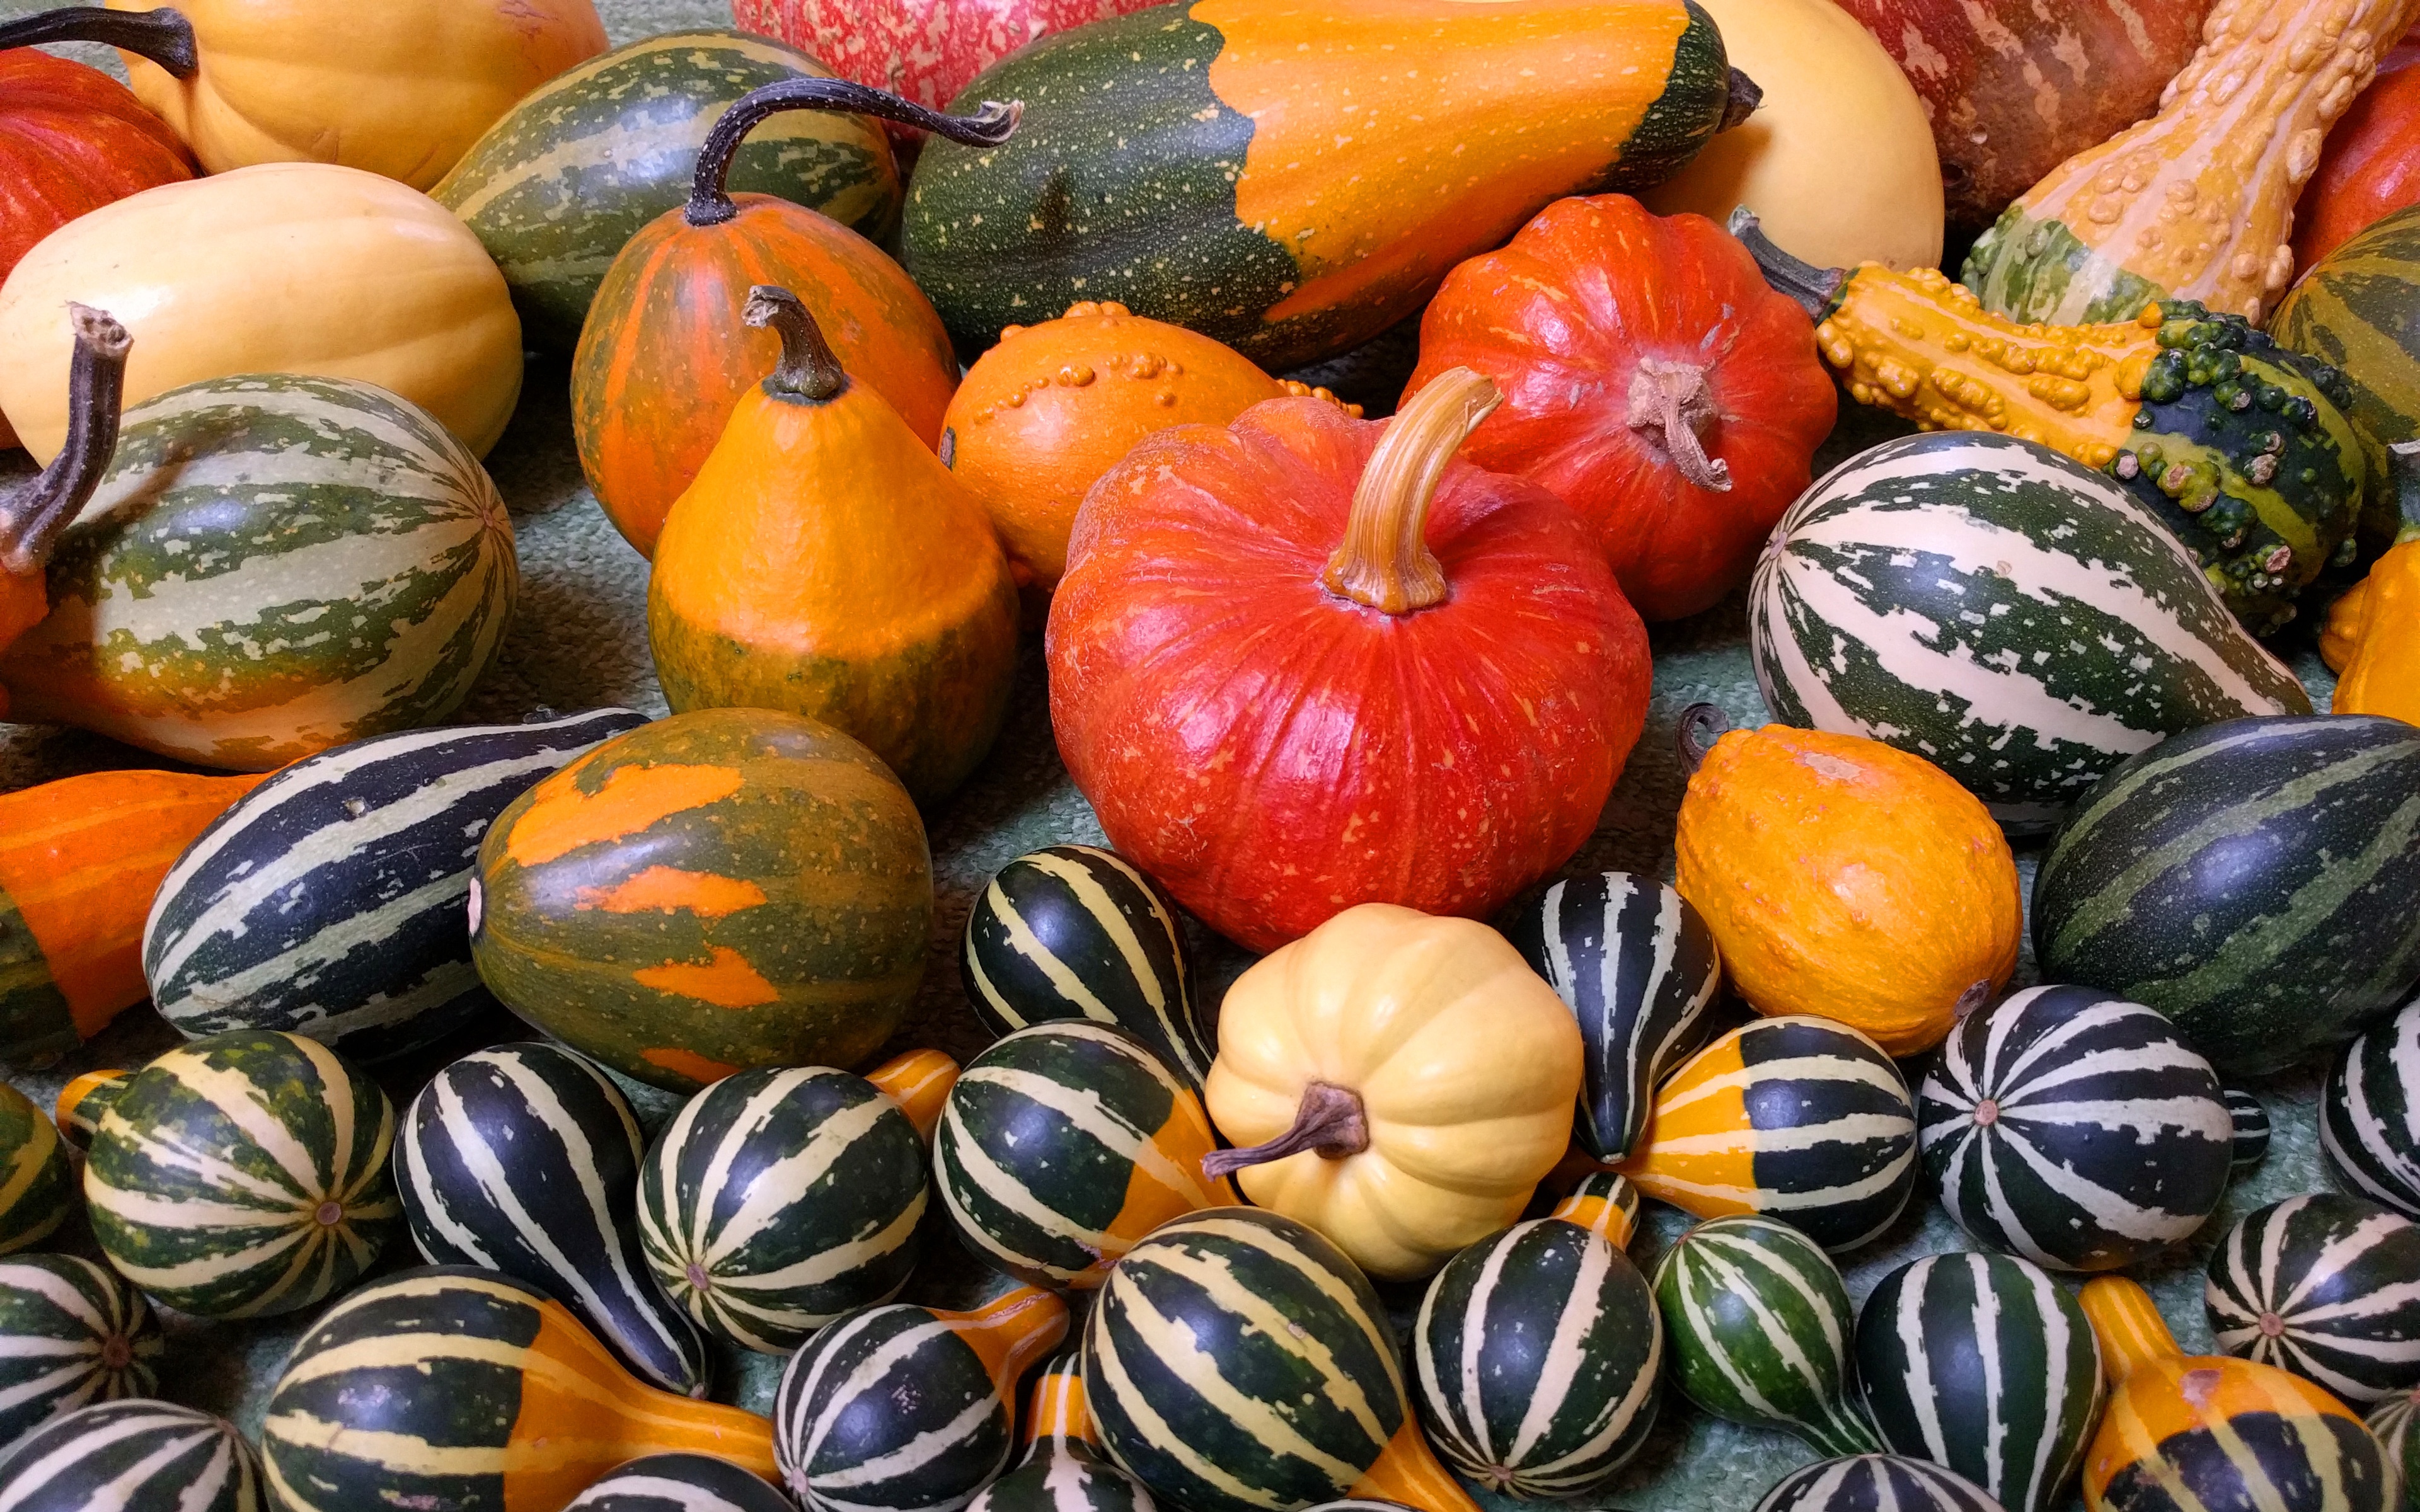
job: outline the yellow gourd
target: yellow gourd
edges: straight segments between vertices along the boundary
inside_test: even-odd
[[[2420,725],[2420,441],[2406,441],[2388,447],[2403,523],[2397,544],[2379,559],[2366,578],[2335,602],[2319,644],[2324,661],[2339,674],[2330,712],[2389,716]]]
[[[1316,1227],[1372,1275],[1400,1279],[1426,1274],[1463,1247],[1513,1222],[1567,1148],[1582,1073],[1582,1041],[1573,1014],[1501,935],[1482,925],[1379,903],[1351,907],[1249,968],[1228,992],[1219,1022],[1218,1053],[1205,1084],[1205,1104],[1220,1134],[1241,1147],[1204,1159],[1206,1175],[1240,1174],[1237,1181],[1249,1200]]]

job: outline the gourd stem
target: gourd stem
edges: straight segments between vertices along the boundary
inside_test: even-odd
[[[1717,739],[1730,729],[1728,718],[1716,705],[1706,702],[1686,706],[1681,713],[1676,736],[1676,744],[1685,775],[1694,775]]]
[[[764,381],[763,388],[770,395],[817,403],[830,400],[845,389],[848,379],[813,316],[792,291],[776,285],[753,285],[742,314],[746,323],[752,327],[772,327],[782,341],[782,356],[773,373]]]
[[[2397,491],[2400,526],[2397,538],[2398,544],[2420,539],[2420,440],[2390,443],[2390,484]]]
[[[1783,251],[1761,231],[1758,216],[1743,206],[1732,212],[1728,223],[1729,232],[1747,249],[1768,285],[1796,301],[1818,323],[1829,317],[1849,280],[1848,270],[1818,268]]]
[[[0,25],[0,50],[61,42],[99,42],[142,56],[179,79],[191,76],[199,67],[195,40],[190,21],[178,10],[165,8],[146,11],[117,11],[96,7],[65,7],[45,11]]]
[[[1655,434],[1676,471],[1693,486],[1713,491],[1729,491],[1733,484],[1727,460],[1709,457],[1702,445],[1702,434],[1720,415],[1702,366],[1652,357],[1643,358],[1634,372],[1628,394],[1627,424],[1634,429]]]
[[[1360,475],[1352,502],[1344,538],[1326,564],[1321,579],[1330,593],[1392,615],[1405,614],[1442,602],[1448,592],[1441,566],[1424,544],[1426,516],[1446,467],[1472,430],[1500,405],[1503,398],[1491,378],[1459,366],[1439,375],[1406,404],[1392,420]]]
[[[67,306],[75,339],[70,375],[69,430],[62,449],[39,476],[13,496],[0,501],[0,570],[25,577],[40,571],[52,546],[89,501],[113,459],[118,435],[124,372],[132,338],[117,321],[100,310],[71,302]]]
[[[1201,1160],[1204,1177],[1215,1180],[1247,1166],[1275,1162],[1309,1150],[1326,1159],[1341,1159],[1365,1150],[1371,1142],[1361,1097],[1351,1089],[1322,1082],[1311,1082],[1305,1088],[1293,1125],[1281,1135],[1257,1146],[1214,1151]]]
[[[2150,1295],[2137,1283],[2123,1277],[2103,1275],[2084,1284],[2077,1297],[2091,1327],[2102,1356],[2105,1378],[2111,1385],[2120,1384],[2134,1369],[2156,1360],[2179,1356],[2182,1352]]]
[[[915,127],[965,146],[995,146],[1010,137],[1022,115],[1022,101],[985,101],[972,116],[955,116],[937,112],[881,90],[839,78],[799,78],[764,85],[737,100],[711,127],[697,160],[684,218],[692,227],[723,224],[738,213],[726,187],[732,162],[744,137],[771,115],[792,110],[815,109],[870,116]]]
[[[1764,91],[1749,76],[1735,67],[1729,69],[1729,91],[1725,113],[1716,129],[1717,132],[1728,131],[1745,123],[1761,104]]]

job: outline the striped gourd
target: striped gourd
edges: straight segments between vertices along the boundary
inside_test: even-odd
[[[161,884],[144,935],[144,964],[156,1009],[190,1039],[241,1028],[293,1030],[373,1062],[428,1045],[492,1004],[472,964],[464,904],[483,832],[520,793],[600,740],[647,722],[630,710],[604,709],[521,724],[393,733],[322,752],[281,771],[235,804],[194,841]]]
[[[565,1512],[796,1512],[783,1493],[764,1480],[724,1459],[695,1453],[672,1453],[645,1456],[624,1464],[580,1493]]]
[[[1573,1011],[1586,1042],[1585,1087],[1574,1135],[1584,1151],[1601,1162],[1625,1157],[1645,1130],[1656,1085],[1671,1068],[1703,1042],[1721,980],[1719,953],[1711,932],[1698,911],[1667,884],[1630,872],[1609,872],[1559,881],[1519,914],[1506,934]]]
[[[1155,1512],[1156,1504],[1146,1488],[1109,1461],[1100,1446],[1084,1396],[1079,1350],[1068,1350],[1043,1367],[1031,1390],[1024,1431],[1027,1451],[1017,1466],[992,1482],[970,1504],[969,1512]]]
[[[770,1480],[775,1471],[768,1424],[757,1414],[660,1392],[633,1379],[567,1309],[527,1284],[492,1272],[439,1267],[405,1272],[365,1286],[324,1313],[293,1347],[267,1400],[259,1439],[267,1480],[281,1512],[363,1512],[369,1508],[444,1508],[451,1512],[557,1512],[609,1471],[643,1455],[681,1451],[712,1455]]]
[[[2093,989],[2048,986],[2026,990],[1958,1024],[1922,1085],[1918,1101],[1924,1163],[1947,1210],[1976,1240],[2057,1271],[2102,1271],[2131,1263],[2193,1234],[2217,1206],[2230,1176],[2234,1123],[2210,1066],[2160,1013]]]
[[[2420,1388],[2390,1395],[2369,1412],[2364,1423],[2380,1443],[2390,1464],[2397,1468],[2406,1489],[2420,1485],[2420,1434],[2413,1431],[2420,1423]]]
[[[957,1512],[998,1476],[1011,1452],[1015,1390],[1025,1370],[1066,1337],[1066,1305],[1049,1291],[1017,1285],[971,1311],[952,1312],[899,1304],[870,1306],[833,1322],[796,1353],[783,1371],[774,1405],[776,1453],[784,1486],[807,1512]]]
[[[1206,1074],[1212,1055],[1195,1012],[1193,968],[1175,903],[1160,886],[1127,860],[1098,846],[1055,845],[1016,858],[993,876],[970,909],[961,954],[962,980],[976,1015],[997,1036],[1043,1021],[1084,1018],[1125,1028],[1197,1088]]]
[[[2410,318],[2416,289],[2420,289],[2420,209],[2408,205],[2380,219],[2311,267],[2291,287],[2271,320],[2270,334],[2286,347],[2340,367],[2350,394],[2345,409],[2371,452],[2373,479],[2386,476],[2386,444],[2420,439],[2420,325]],[[2378,487],[2369,500],[2364,524],[2381,536],[2395,534],[2394,490]]]
[[[2319,1096],[2319,1132],[2322,1149],[2334,1172],[2353,1189],[2411,1217],[2420,1218],[2420,999],[2415,999],[2387,1020],[2354,1039],[2336,1056]]]
[[[91,1403],[150,1396],[156,1386],[156,1361],[163,1348],[160,1326],[141,1294],[106,1268],[81,1257],[39,1253],[0,1261],[0,1453],[50,1417]]]
[[[1801,1468],[1777,1482],[1757,1504],[1756,1512],[2002,1512],[2001,1505],[1981,1489],[1942,1466],[1924,1459],[1887,1454],[1867,1454],[1826,1460]]]
[[[231,1423],[210,1414],[156,1399],[132,1399],[88,1405],[52,1419],[0,1458],[0,1512],[264,1512],[267,1507],[257,1458]]]
[[[141,1071],[104,1116],[88,1153],[84,1187],[96,1240],[112,1266],[156,1299],[186,1312],[219,1318],[265,1317],[306,1307],[348,1287],[366,1270],[399,1227],[399,1206],[389,1171],[395,1113],[382,1089],[336,1052],[314,1041],[277,1031],[238,1031],[173,1049]]]
[[[1739,1215],[1700,1222],[1682,1235],[1659,1264],[1652,1282],[1662,1317],[1674,1383],[1699,1408],[1728,1421],[1788,1429],[1828,1456],[1879,1451],[1881,1441],[1851,1396],[1852,1308],[1839,1272],[1823,1250],[1795,1229],[1761,1217]]]
[[[1764,699],[1778,722],[1874,738],[1934,762],[1967,787],[2011,829],[2046,827],[2103,774],[2171,733],[2238,716],[2309,712],[2309,699],[2290,672],[2245,632],[2186,548],[2123,485],[2039,445],[1987,432],[1948,431],[1896,440],[1850,458],[1802,496],[1778,525],[1749,588],[1750,644]]]
[[[0,1255],[26,1248],[53,1234],[73,1210],[74,1175],[56,1126],[32,1102],[13,1087],[0,1081]]]
[[[1681,1066],[1658,1090],[1646,1140],[1618,1166],[1643,1193],[1702,1218],[1743,1212],[1764,1213],[1798,1227],[1829,1250],[1848,1250],[1878,1235],[1899,1216],[1913,1190],[1916,1167],[1916,1122],[1905,1083],[1889,1057],[1863,1033],[1827,1019],[1794,1015],[1755,1021],[1715,1040]]]
[[[80,1154],[87,1149],[104,1114],[132,1080],[134,1072],[118,1069],[103,1069],[78,1074],[63,1088],[54,1106],[53,1119],[64,1143]]]
[[[825,1067],[750,1071],[719,1081],[686,1103],[645,1155],[639,1180],[640,1239],[644,1261],[662,1293],[709,1334],[764,1353],[787,1353],[842,1314],[896,1296],[915,1265],[928,1194],[923,1145],[910,1118],[882,1088],[896,1060],[865,1078]]]
[[[2105,1391],[2098,1344],[2081,1306],[2042,1271],[2022,1258],[1969,1252],[1924,1257],[1892,1272],[1871,1291],[1859,1315],[1854,1350],[1864,1407],[1886,1446],[1896,1453],[1947,1468],[1987,1491],[2008,1512],[2053,1512],[2063,1504],[2100,1416]]]
[[[1419,1308],[1409,1347],[1415,1406],[1432,1442],[1446,1461],[1487,1489],[1528,1498],[1576,1496],[1601,1486],[1641,1447],[1655,1418],[1664,1335],[1653,1293],[1618,1245],[1577,1224],[1553,1217],[1527,1222],[1461,1251],[1431,1280]]]
[[[1590,1230],[1620,1251],[1626,1251],[1639,1226],[1643,1199],[1635,1185],[1618,1173],[1599,1170],[1587,1176],[1553,1207],[1550,1216]]]
[[[2361,1024],[2402,1000],[2420,972],[2420,728],[2382,716],[2231,719],[2173,737],[2113,771],[2081,803],[2040,863],[2030,915],[2037,956],[2046,979],[2099,987],[2159,1010],[2222,1072],[2263,1073],[2349,1038]]]
[[[944,1211],[960,1240],[980,1258],[1036,1286],[1098,1288],[1113,1263],[1159,1225],[1190,1211],[1241,1201],[1227,1178],[1204,1178],[1201,1161],[1219,1147],[1196,1092],[1140,1041],[1122,1029],[1079,1020],[1043,1023],[1013,1032],[970,1062],[950,1094],[934,1145],[934,1178]]]
[[[61,540],[48,565],[51,614],[0,656],[14,717],[69,722],[168,756],[239,770],[265,771],[337,744],[443,719],[495,659],[519,589],[512,527],[493,485],[473,455],[426,412],[381,389],[348,378],[251,374],[171,390],[126,410],[114,460],[91,503]]]
[[[568,1307],[644,1381],[685,1396],[704,1396],[709,1373],[704,1340],[687,1318],[650,1284],[640,1250],[636,1192],[642,1149],[640,1127],[626,1099],[602,1072],[585,1058],[551,1043],[523,1042],[492,1047],[453,1061],[418,1093],[404,1114],[396,1154],[397,1190],[417,1248],[432,1264],[477,1265],[536,1285]]]
[[[614,256],[643,225],[686,202],[697,153],[712,125],[737,99],[758,86],[792,78],[831,76],[818,61],[774,39],[705,28],[649,37],[582,63],[533,90],[483,134],[429,193],[470,226],[503,271],[528,340],[542,349],[568,353],[577,343],[589,306]],[[882,126],[856,116],[792,111],[759,125],[735,153],[727,187],[735,192],[775,195],[810,207],[876,240],[895,223],[902,189]]]
[[[2257,1165],[2264,1158],[2272,1139],[2272,1122],[2266,1110],[2255,1094],[2241,1088],[2223,1088],[2223,1097],[2229,1113],[2231,1125],[2231,1167],[2237,1174]]]
[[[2362,1198],[2319,1193],[2294,1197],[2256,1210],[2235,1224],[2210,1258],[2204,1295],[2210,1325],[2220,1349],[2308,1379],[2358,1408],[2420,1384],[2420,1225]]]

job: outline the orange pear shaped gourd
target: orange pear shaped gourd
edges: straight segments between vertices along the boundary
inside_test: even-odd
[[[649,585],[649,643],[667,699],[675,712],[732,705],[779,709],[820,719],[861,740],[885,761],[921,804],[952,792],[988,749],[1005,716],[1015,664],[1018,602],[1004,557],[983,510],[875,390],[845,374],[806,307],[789,291],[760,285],[751,292],[744,318],[780,332],[783,356],[770,378],[741,395],[720,441],[666,520]]]

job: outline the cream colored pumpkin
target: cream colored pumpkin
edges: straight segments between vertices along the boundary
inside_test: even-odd
[[[1237,980],[1226,996],[1204,1101],[1219,1134],[1239,1147],[1292,1141],[1297,1151],[1249,1164],[1250,1150],[1221,1151],[1214,1170],[1240,1169],[1239,1184],[1251,1201],[1315,1227],[1373,1276],[1401,1279],[1427,1274],[1463,1247],[1512,1223],[1567,1148],[1582,1076],[1583,1044],[1572,1012],[1502,936],[1481,924],[1377,903],[1354,906],[1264,958]]]
[[[1858,22],[1828,0],[1699,0],[1721,31],[1730,63],[1760,85],[1763,100],[1745,123],[1714,137],[1679,175],[1640,196],[1658,214],[1695,211],[1721,223],[1740,205],[1754,210],[1776,245],[1819,267],[1852,267],[1870,259],[1902,270],[1937,265],[1943,252],[1945,199],[1931,128],[1919,97],[1890,55]]]
[[[382,387],[423,408],[481,456],[504,432],[522,377],[520,327],[504,278],[472,232],[435,201],[392,179],[335,165],[280,162],[164,186],[128,197],[65,224],[28,252],[0,289],[0,406],[36,460],[46,463],[63,445],[68,419],[63,374],[70,359],[70,301],[111,312],[134,336],[124,397],[129,406],[185,383],[244,373],[277,372],[358,379]]]

